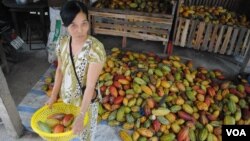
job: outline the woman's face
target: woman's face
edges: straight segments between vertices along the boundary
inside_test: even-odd
[[[82,13],[84,12],[79,12],[76,16],[72,22],[67,28],[69,33],[72,37],[73,38],[77,39],[81,39],[85,37],[86,37],[86,36],[88,32],[89,27],[89,23],[87,19],[86,14]]]

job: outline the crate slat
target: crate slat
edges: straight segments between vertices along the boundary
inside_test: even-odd
[[[202,40],[205,27],[205,22],[200,22],[200,23],[198,27],[197,36],[195,42],[194,48],[198,50],[200,49],[200,47]]]
[[[201,5],[203,2],[203,0],[198,0],[198,5]]]
[[[244,40],[241,51],[241,55],[244,56],[247,45],[247,43],[249,40],[249,38],[250,30],[247,30],[247,33]]]
[[[131,20],[135,19],[139,21],[149,22],[162,23],[172,24],[172,19],[161,18],[153,17],[142,16],[134,15],[124,15],[112,13],[102,13],[91,11],[90,14],[93,15],[101,17],[112,18],[128,19],[132,19]]]
[[[181,27],[182,29],[182,25],[185,19],[181,18],[179,18],[178,25],[177,33],[176,34],[175,43],[176,45],[180,45],[181,29],[182,31]]]
[[[226,51],[231,37],[233,29],[233,27],[228,27],[224,41],[220,50],[220,54],[225,54]]]
[[[191,28],[190,28],[187,42],[187,47],[191,48],[192,46],[192,42],[195,36],[195,31],[197,27],[197,25],[199,21],[195,20],[192,20],[191,23]]]
[[[188,28],[190,24],[190,20],[188,19],[186,20],[184,21],[186,21],[185,24],[182,34],[180,47],[181,46],[184,47],[186,43],[188,31]]]
[[[210,6],[213,4],[213,0],[208,1],[209,4],[207,5]]]
[[[198,2],[200,1],[196,0],[194,1],[195,5],[196,5],[200,4]]]
[[[155,24],[154,22],[149,22],[133,21],[126,21],[123,19],[119,19],[115,18],[111,19],[112,18],[95,17],[95,21],[101,23],[114,23],[122,25],[133,26],[135,25],[139,27],[142,26],[155,28],[159,28],[169,30],[171,29],[171,24],[167,23],[163,24],[165,23],[159,23]]]
[[[239,29],[235,28],[234,29],[230,43],[230,46],[228,52],[227,50],[227,55],[231,55],[233,50],[234,50],[234,49],[236,45],[235,46],[236,40],[237,38],[239,33]]]
[[[208,51],[211,52],[213,51],[213,47],[214,47],[217,36],[217,32],[219,28],[219,25],[215,25],[213,30],[212,35],[210,42]]]
[[[128,34],[127,32],[114,30],[107,29],[103,29],[95,28],[94,31],[95,29],[95,33],[102,34],[107,34],[117,36],[132,37],[130,38],[142,39],[156,41],[162,41],[167,42],[168,40],[168,38],[165,38],[152,35],[148,35],[141,33],[130,33]]]
[[[215,49],[214,48],[214,53],[217,53],[221,44],[222,40],[225,27],[223,24],[221,27],[220,25],[220,32],[216,42]]]
[[[248,40],[248,42],[246,50],[244,54],[243,55],[244,59],[248,53],[250,46],[250,40]]]
[[[242,44],[243,40],[243,39],[245,35],[247,29],[245,28],[241,28],[238,40],[237,41],[236,47],[234,53],[235,55],[239,55],[240,47],[241,49],[243,42]]]
[[[224,3],[224,7],[226,8],[230,7],[227,5],[229,5],[229,1],[231,0],[226,0]]]
[[[217,6],[220,6],[222,1],[220,0],[218,1],[217,2]]]
[[[210,23],[208,23],[207,29],[206,29],[203,43],[201,47],[201,50],[207,50],[208,48],[208,43],[211,36],[212,30],[212,24]]]
[[[216,6],[217,6],[217,1],[213,1],[213,5]]]
[[[165,35],[170,33],[166,30],[158,29],[160,30],[150,28],[148,27],[134,27],[126,26],[124,29],[124,25],[116,24],[100,23],[96,23],[95,27],[99,28],[110,29],[124,30],[125,31],[127,30],[133,32],[141,32],[150,33],[157,34],[161,34]]]

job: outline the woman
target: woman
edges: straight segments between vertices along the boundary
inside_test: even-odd
[[[97,125],[98,107],[98,101],[94,100],[98,97],[100,98],[100,93],[97,93],[95,90],[99,75],[101,72],[106,59],[106,54],[102,43],[92,36],[88,35],[89,26],[88,17],[88,11],[86,6],[82,3],[78,1],[68,1],[62,8],[60,14],[64,25],[67,29],[69,36],[63,36],[59,41],[57,49],[58,65],[55,76],[55,81],[54,86],[51,97],[46,103],[50,106],[55,102],[56,102],[59,94],[64,103],[73,104],[80,107],[80,114],[76,118],[72,126],[73,133],[80,135],[81,140],[94,140],[94,135],[95,129]],[[89,114],[89,124],[84,127],[83,126],[84,117],[87,110]],[[83,86],[86,90],[82,90]]]

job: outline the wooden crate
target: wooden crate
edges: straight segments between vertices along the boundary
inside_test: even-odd
[[[227,55],[235,55],[245,57],[250,45],[250,31],[248,28],[240,26],[233,26],[217,24],[207,23],[201,21],[179,17],[177,19],[177,24],[175,30],[175,36],[174,45],[191,48],[198,50],[206,51],[216,53]],[[215,6],[224,6],[230,9],[237,9],[233,2],[237,3],[236,0],[193,0],[187,5],[211,5],[215,4]]]
[[[69,0],[48,0],[48,6],[51,7],[61,7],[64,3],[68,1]],[[84,3],[89,4],[89,1],[87,0],[77,0],[83,2]]]
[[[212,7],[213,6],[218,7],[216,6],[221,6],[227,9],[235,11],[233,10],[237,10],[241,2],[241,0],[182,0],[184,4],[185,5],[189,6],[190,5],[203,5]]]
[[[126,45],[126,37],[134,38],[138,39],[154,41],[162,41],[165,45],[164,53],[166,50],[166,44],[168,41],[171,28],[173,21],[173,14],[175,7],[176,9],[175,3],[172,9],[173,13],[169,15],[165,14],[156,14],[139,12],[133,11],[104,9],[100,9],[92,8],[89,11],[89,17],[91,24],[92,34],[100,34],[118,36],[122,36],[123,38],[123,45],[121,46],[125,47]]]

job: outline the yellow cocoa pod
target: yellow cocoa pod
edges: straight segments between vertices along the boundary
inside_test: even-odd
[[[152,137],[153,136],[153,132],[149,129],[145,128],[141,128],[137,129],[137,130],[140,134],[141,135],[145,137]]]
[[[123,141],[133,141],[131,136],[125,131],[124,130],[120,130],[119,135],[122,140]]]

